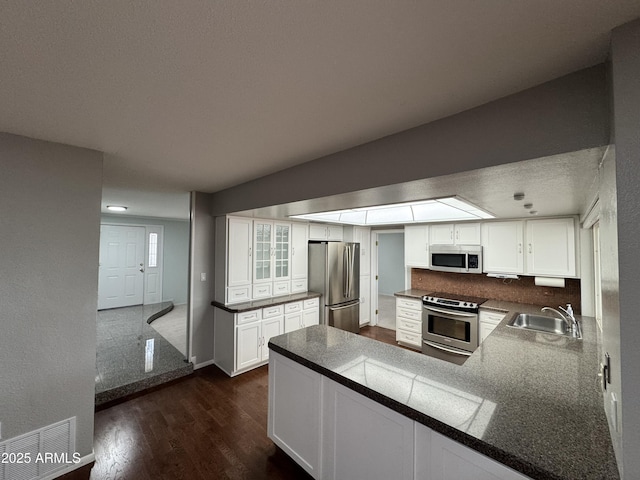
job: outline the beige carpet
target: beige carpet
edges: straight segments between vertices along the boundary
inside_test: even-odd
[[[156,319],[149,325],[153,328],[185,356],[186,354],[186,336],[187,314],[187,304],[173,306],[173,310],[159,318]]]

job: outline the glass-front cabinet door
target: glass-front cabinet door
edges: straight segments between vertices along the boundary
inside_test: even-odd
[[[273,240],[272,229],[273,225],[271,223],[255,222],[254,225],[254,282],[272,281],[272,246]]]
[[[290,274],[290,232],[291,226],[288,224],[275,224],[275,242],[274,246],[275,258],[275,271],[274,280],[277,280],[289,278]]]
[[[256,220],[254,222],[254,245],[253,243],[254,256],[253,279],[254,283],[262,283],[272,281],[286,280],[290,279],[291,259],[291,224],[285,223],[268,222]]]

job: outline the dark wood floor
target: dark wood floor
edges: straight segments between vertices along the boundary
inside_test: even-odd
[[[266,437],[267,413],[268,368],[264,366],[231,379],[214,365],[199,370],[192,375],[96,412],[95,421],[94,449],[96,460],[92,468],[85,467],[60,478],[65,480],[190,479],[301,479],[310,478],[303,470]],[[361,328],[361,335],[395,345],[395,331],[376,327]]]

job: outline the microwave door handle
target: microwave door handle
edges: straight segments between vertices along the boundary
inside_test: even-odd
[[[439,344],[438,344],[424,340],[422,341],[427,345],[440,350],[459,355],[466,356],[471,356],[473,352],[468,352],[455,349],[456,350],[452,349],[446,347]]]
[[[424,306],[425,310],[433,311],[434,312],[452,316],[467,317],[474,317],[478,315],[475,313],[469,313],[449,310],[441,309],[436,307],[430,306]]]
[[[465,253],[465,268],[466,272],[469,272],[469,253]]]

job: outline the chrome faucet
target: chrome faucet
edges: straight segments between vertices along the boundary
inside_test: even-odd
[[[546,306],[541,309],[542,312],[549,310],[554,312],[565,322],[566,326],[568,332],[570,332],[572,337],[581,338],[580,326],[574,316],[573,311],[571,304],[567,304],[567,308],[563,308],[562,306],[557,307],[565,313],[563,313],[551,307]]]

